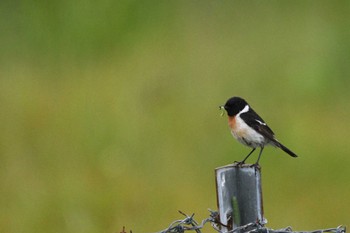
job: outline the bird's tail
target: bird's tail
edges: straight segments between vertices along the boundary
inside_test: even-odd
[[[290,150],[279,142],[277,141],[275,141],[275,145],[281,149],[285,152],[289,154],[290,156],[294,157],[298,157],[295,153]]]

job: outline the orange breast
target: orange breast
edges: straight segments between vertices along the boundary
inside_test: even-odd
[[[248,132],[247,133],[247,128],[241,126],[239,121],[241,120],[239,119],[237,119],[236,116],[232,116],[234,117],[228,117],[228,124],[234,137],[238,139],[239,138],[244,138],[246,137]]]
[[[233,131],[236,127],[236,121],[235,116],[229,116],[228,119],[228,124],[229,126]]]

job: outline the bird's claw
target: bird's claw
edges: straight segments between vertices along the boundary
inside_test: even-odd
[[[260,165],[257,163],[255,163],[249,166],[252,168],[253,168],[257,169],[260,168]]]
[[[244,161],[234,161],[234,165],[240,167],[242,167],[243,164],[245,164]]]

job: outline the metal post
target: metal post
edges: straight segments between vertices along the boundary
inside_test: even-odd
[[[239,165],[233,164],[215,169],[216,176],[217,198],[218,209],[221,223],[227,226],[220,229],[223,231],[228,231],[240,226],[246,225],[246,224],[258,221],[263,222],[263,210],[261,182],[261,171],[260,167],[252,167],[249,165]]]

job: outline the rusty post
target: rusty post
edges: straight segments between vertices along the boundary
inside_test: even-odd
[[[216,178],[217,201],[220,218],[220,222],[226,226],[222,226],[221,230],[228,231],[240,226],[257,221],[264,222],[263,213],[262,188],[261,187],[261,171],[260,167],[252,167],[248,164],[241,165],[233,164],[215,169]]]

